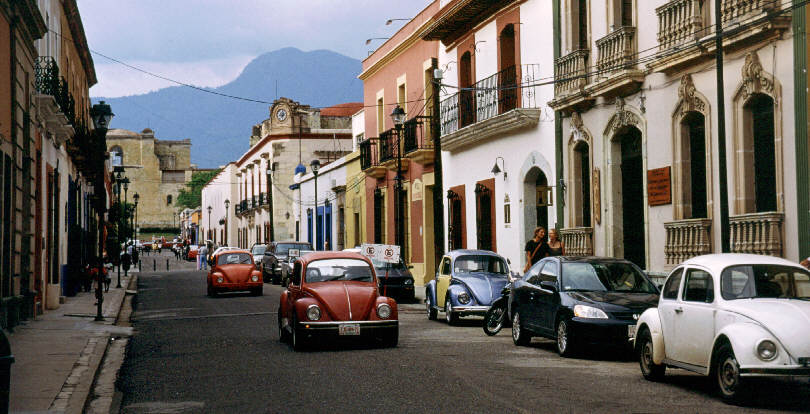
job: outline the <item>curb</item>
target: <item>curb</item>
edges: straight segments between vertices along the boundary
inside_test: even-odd
[[[84,413],[104,360],[107,354],[114,329],[106,331],[101,331],[90,337],[86,346],[82,351],[71,372],[54,401],[50,405],[49,412],[70,413]],[[118,319],[128,294],[125,289],[119,303],[113,303],[104,315],[105,320],[113,320],[112,324],[105,323],[99,326],[113,328]],[[137,283],[137,275],[130,275],[128,284]],[[118,295],[114,299],[118,301]]]

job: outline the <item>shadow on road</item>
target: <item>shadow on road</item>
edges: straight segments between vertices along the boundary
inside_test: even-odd
[[[751,392],[749,397],[739,405],[746,408],[802,412],[810,412],[810,389],[807,378],[797,379],[776,379],[768,380],[758,379],[753,381],[750,388]],[[668,373],[662,382],[706,397],[720,399],[713,378],[687,374],[683,371],[675,369],[668,369]]]

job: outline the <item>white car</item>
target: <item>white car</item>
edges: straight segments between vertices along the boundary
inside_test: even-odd
[[[756,255],[730,254],[714,254],[692,258],[676,267],[669,275],[663,287],[658,307],[649,309],[639,317],[635,342],[643,376],[649,380],[662,380],[667,366],[685,369],[714,377],[723,398],[731,401],[745,398],[749,377],[780,376],[810,376],[810,272],[797,264],[780,258]]]

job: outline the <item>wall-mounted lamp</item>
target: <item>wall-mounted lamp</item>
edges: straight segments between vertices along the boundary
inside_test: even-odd
[[[499,173],[503,172],[505,181],[507,178],[507,173],[505,170],[505,162],[503,158],[499,156],[497,157],[496,158],[495,164],[493,167],[491,171],[496,177]],[[503,167],[502,169],[498,165],[498,160],[500,160]]]

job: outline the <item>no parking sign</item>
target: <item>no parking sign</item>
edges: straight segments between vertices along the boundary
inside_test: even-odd
[[[369,258],[388,263],[398,263],[400,260],[400,246],[395,245],[373,244],[363,244],[361,247],[361,254]]]

